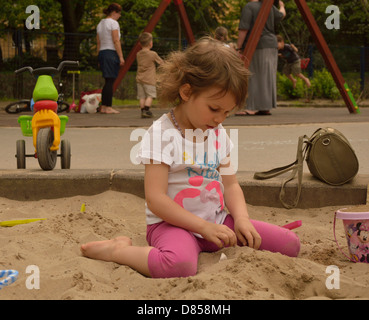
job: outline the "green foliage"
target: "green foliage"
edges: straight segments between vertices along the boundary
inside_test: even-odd
[[[62,15],[59,2],[54,0],[21,0],[14,2],[6,0],[0,0],[0,37],[1,35],[1,29],[8,29],[6,28],[14,29],[18,28],[22,29],[24,26],[24,22],[28,17],[30,15],[25,12],[28,5],[38,5],[40,12],[40,21],[41,29],[53,32],[61,31],[63,27],[62,20]]]
[[[44,67],[48,66],[47,64],[42,58],[36,57],[30,54],[26,53],[24,53],[22,57],[16,56],[12,58],[5,61],[1,66],[1,70],[4,71],[10,71],[14,72],[14,70],[18,69],[21,64],[25,66],[33,66],[37,65],[39,67]]]
[[[278,72],[277,75],[277,92],[278,96],[282,99],[297,99],[302,98],[305,96],[305,92],[306,88],[304,85],[303,81],[301,79],[297,78],[296,88],[293,88],[293,84],[290,79],[287,78],[287,76]]]
[[[334,1],[322,0],[307,1],[306,2],[324,37],[329,44],[337,44],[337,42],[341,45],[358,45],[368,43],[369,37],[369,24],[367,23],[369,16],[369,11],[365,10],[364,1],[356,1],[338,0]],[[312,43],[313,39],[294,1],[284,1],[286,7],[287,15],[283,22],[283,24],[292,42],[300,46],[307,43]],[[337,5],[340,11],[340,29],[336,30],[330,30],[325,27],[325,22],[329,15],[325,11],[329,5]],[[283,33],[282,29],[279,33]]]
[[[9,30],[24,29],[24,20],[29,16],[25,12],[26,7],[31,4],[39,6],[40,11],[41,31],[53,32],[57,35],[58,39],[54,41],[56,46],[62,51],[70,50],[77,54],[80,61],[82,70],[93,69],[97,66],[95,33],[98,22],[104,17],[102,10],[114,1],[108,0],[19,0],[14,2],[6,0],[0,0],[0,37],[6,35]],[[369,40],[369,8],[367,0],[355,1],[337,0],[333,3],[340,8],[340,30],[328,30],[324,24],[329,14],[325,13],[326,7],[334,2],[326,0],[312,0],[307,3],[341,70],[359,72],[359,59],[351,58],[359,55],[355,51],[359,45],[368,46]],[[183,2],[194,34],[197,38],[205,34],[211,34],[217,26],[222,25],[228,28],[230,40],[236,41],[238,33],[238,25],[242,8],[250,0],[184,0]],[[335,99],[341,97],[331,76],[326,70],[319,71],[325,64],[319,52],[316,49],[313,58],[316,70],[314,76],[311,80],[313,86],[309,91],[299,78],[295,89],[292,88],[292,83],[284,76],[278,75],[278,95],[285,98],[294,99],[307,97]],[[125,0],[116,2],[122,4],[122,16],[119,21],[121,29],[124,54],[126,56],[161,2],[161,0]],[[185,38],[185,31],[179,20],[176,5],[171,1],[153,32],[154,38],[163,38],[154,43],[154,49],[163,51],[158,53],[163,56],[172,49],[177,49],[179,45],[174,47],[168,38]],[[298,46],[300,57],[307,56],[307,45],[314,42],[312,37],[294,1],[284,1],[286,7],[287,15],[283,22],[284,30],[280,25],[278,32],[290,38],[291,42]],[[78,43],[71,48],[67,47],[67,42],[59,34],[65,30],[66,21],[70,21],[69,27],[74,27],[68,32],[77,33],[82,36],[77,39]],[[358,79],[348,79],[348,84],[355,97],[360,96],[360,83]],[[15,58],[3,62],[1,70],[14,70],[19,63]],[[40,66],[45,62],[28,60],[32,58],[25,55],[22,61],[22,65],[36,65]],[[336,49],[337,44],[342,48]]]
[[[121,17],[119,21],[121,27],[121,31],[123,36],[137,36],[143,31],[155,10],[159,5],[161,1],[157,0],[139,0],[135,1],[131,0],[127,0],[122,5],[122,10]]]
[[[314,72],[314,76],[311,80],[311,89],[313,92],[313,98],[318,98],[335,100],[339,98],[340,94],[330,72],[326,69],[322,69],[322,70]]]
[[[346,82],[355,99],[358,99],[363,92],[363,97],[361,98],[367,98],[367,94],[365,91],[369,89],[367,89],[362,92],[361,87],[361,79],[358,73],[346,73],[343,75]],[[366,82],[366,88],[368,88],[369,73],[368,75],[368,72],[365,76]]]
[[[313,99],[325,99],[336,100],[341,98],[341,95],[331,74],[327,69],[323,68],[322,70],[315,70],[313,78],[310,78],[311,86],[308,90],[305,84],[301,79],[298,78],[295,90],[292,83],[285,75],[278,72],[277,75],[277,93],[279,98],[283,100],[298,99],[304,98]],[[355,99],[357,99],[361,93],[360,84],[360,80],[355,73],[354,75],[348,76],[346,81]]]

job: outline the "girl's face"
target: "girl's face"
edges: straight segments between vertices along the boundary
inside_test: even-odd
[[[181,109],[181,121],[186,128],[187,129],[200,129],[204,131],[209,129],[213,129],[223,122],[236,105],[236,101],[232,93],[228,92],[224,95],[224,93],[220,93],[220,89],[216,87],[212,87],[196,95],[192,94],[190,85],[186,84],[181,87],[180,92],[182,98],[184,102]]]

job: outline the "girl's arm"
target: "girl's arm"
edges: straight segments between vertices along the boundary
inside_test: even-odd
[[[243,192],[239,184],[235,174],[222,174],[222,179],[224,187],[224,197],[225,203],[228,209],[234,220],[235,231],[238,239],[243,245],[247,245],[253,248],[258,249],[261,243],[261,238],[260,236],[250,221],[246,203]],[[230,161],[225,165],[221,165],[220,168],[227,169],[231,166]]]
[[[219,225],[205,221],[205,220],[184,209],[167,195],[168,181],[168,173],[169,167],[165,164],[147,164],[145,167],[145,179],[144,183],[145,187],[145,197],[148,208],[156,215],[168,223],[202,235],[205,239],[218,245],[218,247],[229,246],[234,246],[237,242],[236,236],[231,229],[224,225]]]
[[[120,60],[120,66],[123,66],[125,62],[123,56],[121,45],[119,37],[119,33],[118,30],[112,30],[112,37],[115,48]]]

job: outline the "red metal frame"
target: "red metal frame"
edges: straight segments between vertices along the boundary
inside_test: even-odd
[[[125,60],[125,64],[120,70],[117,78],[114,84],[113,90],[115,91],[136,58],[136,56],[141,47],[138,40]],[[194,44],[195,40],[188,18],[184,5],[182,0],[173,0],[176,6],[180,16],[182,22],[185,29],[187,39],[190,44]],[[145,27],[144,32],[152,32],[155,27],[168,6],[171,2],[171,0],[162,0],[159,6],[154,13],[149,22],[147,26]]]
[[[355,101],[353,101],[353,97],[350,97],[348,88],[332,54],[317,24],[309,8],[304,0],[294,0],[305,22],[308,27],[323,58],[327,67],[331,73],[334,80],[338,89],[350,112],[351,113],[358,113],[359,111]]]
[[[260,36],[264,27],[274,2],[274,0],[264,0],[260,10],[258,16],[252,29],[248,40],[245,47],[243,55],[246,68],[248,68],[250,64],[255,50],[260,38]]]
[[[294,0],[297,6],[316,43],[317,46],[320,51],[341,95],[347,106],[350,113],[359,113],[359,109],[347,85],[344,80],[332,54],[310,10],[307,5],[305,0]],[[259,40],[269,14],[273,4],[274,0],[264,0],[255,23],[244,51],[245,66],[248,68]]]

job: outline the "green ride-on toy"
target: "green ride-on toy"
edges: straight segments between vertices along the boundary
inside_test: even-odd
[[[33,136],[33,143],[35,150],[34,154],[26,154],[25,149],[25,140],[17,140],[16,147],[17,168],[22,169],[26,168],[25,157],[32,157],[37,158],[40,166],[44,170],[52,170],[55,168],[57,156],[61,156],[61,169],[69,169],[71,161],[71,146],[69,140],[61,140],[61,136],[65,131],[66,124],[69,118],[65,115],[57,116],[57,108],[58,92],[52,79],[52,75],[60,74],[62,70],[65,66],[79,66],[79,61],[62,61],[57,68],[51,67],[46,67],[34,69],[31,67],[24,67],[14,72],[17,74],[28,70],[37,80],[33,93],[33,116],[27,115],[20,116],[18,119],[23,136]],[[59,149],[60,144],[60,154],[56,154]]]

